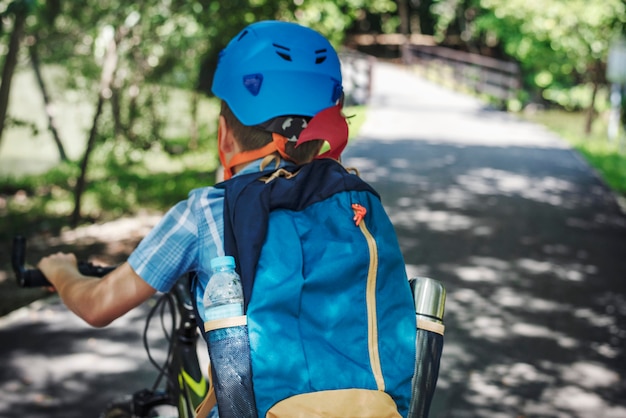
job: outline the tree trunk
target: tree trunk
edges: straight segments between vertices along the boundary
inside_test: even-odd
[[[401,56],[403,64],[407,65],[411,64],[412,59],[411,55],[410,46],[410,39],[409,28],[410,24],[409,19],[409,12],[407,0],[398,0],[398,15],[400,22],[400,29],[403,36],[403,40],[402,45],[400,45],[401,52]]]
[[[195,89],[192,91],[191,102],[191,119],[190,134],[189,149],[194,150],[198,148],[199,135],[198,126],[198,108],[199,100],[198,93]]]
[[[601,64],[598,62],[596,62],[593,67],[591,76],[592,80],[593,86],[591,101],[590,105],[587,111],[586,119],[585,124],[584,131],[586,135],[590,134],[592,130],[592,125],[596,114],[595,109],[595,105],[597,94],[599,87],[599,81],[601,69]]]
[[[588,107],[586,118],[584,130],[585,134],[587,135],[591,134],[593,121],[594,121],[596,113],[595,110],[595,104],[598,90],[599,86],[597,81],[594,80],[591,101],[589,108]]]
[[[117,44],[115,39],[111,39],[107,47],[105,58],[103,65],[96,109],[83,158],[81,162],[80,174],[75,187],[74,194],[74,210],[71,216],[70,225],[76,227],[81,218],[81,203],[87,180],[87,173],[90,155],[94,148],[97,137],[98,129],[98,122],[101,115],[104,102],[111,96],[111,87],[117,66],[118,57],[117,56]]]
[[[12,79],[17,63],[20,42],[23,35],[26,17],[26,13],[16,13],[15,16],[13,30],[10,37],[7,55],[6,56],[2,73],[2,79],[0,82],[0,145],[2,140],[2,135],[5,125],[8,107]]]
[[[114,134],[116,138],[120,137],[125,131],[122,120],[121,115],[121,91],[117,86],[112,89],[111,93],[112,93],[110,100],[113,120],[114,124]]]
[[[31,62],[44,102],[45,110],[48,120],[48,128],[52,135],[58,150],[61,161],[67,161],[67,155],[57,129],[52,110],[52,106],[44,80],[42,76],[37,47],[38,38],[34,37],[34,41],[29,47],[29,51]]]

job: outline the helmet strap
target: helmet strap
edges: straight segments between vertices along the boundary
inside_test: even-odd
[[[224,168],[224,179],[226,180],[230,179],[234,175],[233,168],[240,164],[249,163],[255,160],[265,157],[274,153],[278,152],[283,159],[291,160],[285,151],[285,145],[288,140],[283,136],[272,132],[272,142],[271,142],[260,148],[253,150],[244,151],[234,155],[228,163],[225,163],[224,155],[220,151],[220,159]]]
[[[310,120],[307,126],[301,133],[296,143],[296,147],[303,143],[313,140],[325,139],[329,144],[331,149],[315,158],[330,158],[339,160],[342,152],[348,143],[348,127],[347,122],[342,112],[342,108],[341,103],[321,111]],[[225,158],[220,149],[220,159],[224,168],[224,177],[226,181],[234,175],[232,169],[238,165],[251,162],[258,159],[265,157],[273,153],[278,152],[283,159],[294,161],[286,154],[285,147],[288,139],[284,136],[274,132],[271,137],[273,141],[258,149],[245,151],[235,154],[226,165]]]

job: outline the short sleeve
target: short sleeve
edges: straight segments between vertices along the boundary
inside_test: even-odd
[[[182,201],[170,209],[162,219],[139,244],[130,256],[128,262],[135,272],[152,287],[159,291],[168,292],[180,276],[196,268],[198,249],[198,231],[197,220],[193,209],[193,198],[187,200]]]

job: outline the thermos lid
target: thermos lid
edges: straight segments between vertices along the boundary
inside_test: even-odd
[[[445,289],[439,281],[425,277],[416,277],[410,279],[410,284],[414,299],[416,313],[422,315],[428,316],[443,320],[446,294]]]

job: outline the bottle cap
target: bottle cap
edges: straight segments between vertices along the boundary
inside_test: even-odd
[[[225,267],[229,267],[234,268],[235,266],[235,262],[234,257],[230,256],[222,256],[220,257],[216,257],[212,259],[210,263],[212,271],[213,270],[217,269],[215,268]]]
[[[425,315],[442,320],[443,320],[445,302],[446,294],[445,289],[441,283],[434,279],[423,277],[411,278],[410,283],[413,293],[416,312],[418,314]]]

